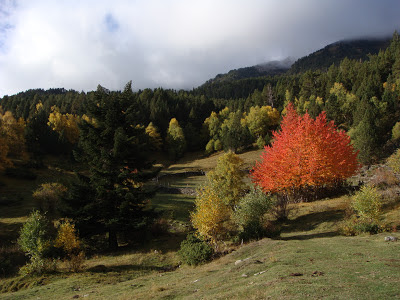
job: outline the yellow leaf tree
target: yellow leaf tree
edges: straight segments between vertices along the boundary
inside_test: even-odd
[[[161,150],[162,144],[162,139],[160,134],[157,128],[151,121],[147,127],[146,127],[145,131],[148,136],[149,136],[151,148],[156,151]]]
[[[244,173],[241,169],[243,162],[237,155],[232,152],[228,152],[219,158],[216,168],[214,170],[207,173],[207,184],[197,191],[197,196],[195,202],[195,209],[191,216],[192,225],[203,239],[208,240],[216,247],[218,241],[223,240],[227,234],[235,229],[235,226],[232,217],[234,206],[243,195],[246,187],[244,180]]]
[[[61,138],[65,137],[66,140],[71,144],[76,144],[79,139],[79,129],[78,125],[80,122],[79,116],[71,114],[61,114],[58,107],[54,106],[51,108],[51,112],[48,119],[48,126],[49,126],[60,135]]]

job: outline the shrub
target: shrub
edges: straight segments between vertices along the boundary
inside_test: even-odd
[[[392,129],[392,139],[394,140],[398,140],[400,137],[400,122],[397,122]]]
[[[264,193],[262,191],[260,188],[255,188],[253,187],[250,192],[240,199],[237,206],[236,210],[234,212],[233,217],[235,222],[239,227],[240,234],[240,238],[247,240],[253,238],[260,238],[265,235],[265,231],[263,227],[264,215],[269,210],[273,207],[274,201]]]
[[[262,136],[259,136],[256,141],[257,146],[259,149],[263,149],[265,145],[265,141]]]
[[[21,269],[21,273],[25,275],[35,273],[40,274],[53,268],[46,259],[46,255],[51,247],[51,229],[50,224],[46,217],[38,211],[33,211],[21,229],[18,243],[22,249],[30,259],[30,263]]]
[[[74,225],[67,219],[58,225],[57,239],[56,237],[55,241],[54,246],[63,250],[65,258],[66,263],[70,270],[70,271],[77,272],[81,270],[85,259],[85,255],[81,248],[81,243],[77,235]]]
[[[387,163],[386,164],[396,173],[400,174],[400,148],[399,148],[387,159]]]
[[[205,151],[207,155],[211,154],[214,150],[214,140],[210,140],[207,144],[206,146],[206,150]]]
[[[347,236],[351,236],[358,235],[364,233],[375,234],[381,232],[386,231],[386,226],[383,225],[379,222],[372,221],[359,218],[357,216],[353,215],[351,217],[345,220],[340,224],[339,229],[342,234]]]
[[[34,191],[33,196],[39,207],[42,212],[47,212],[50,217],[54,217],[59,207],[60,202],[61,198],[65,196],[67,189],[65,186],[59,183],[46,183],[41,185],[38,189]]]
[[[211,259],[214,252],[212,247],[207,243],[205,241],[201,240],[194,235],[190,233],[185,240],[181,244],[178,253],[180,257],[183,262],[189,265],[198,265],[206,262]]]
[[[376,222],[379,221],[382,211],[381,212],[382,205],[381,196],[379,192],[376,187],[370,186],[365,184],[353,197],[351,206],[355,210],[357,215],[364,220],[368,220]]]

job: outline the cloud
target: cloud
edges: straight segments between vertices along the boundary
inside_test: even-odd
[[[217,74],[236,68],[252,65],[289,56],[300,57],[338,40],[363,36],[389,35],[400,26],[397,14],[400,9],[400,1],[388,0],[384,3],[372,0],[272,0],[268,1],[258,0],[247,1],[243,0],[150,0],[78,1],[24,0],[18,1],[0,0],[0,95],[11,94],[31,88],[63,87],[79,90],[94,90],[98,83],[110,89],[122,89],[125,83],[132,79],[135,88],[158,87],[191,89]]]

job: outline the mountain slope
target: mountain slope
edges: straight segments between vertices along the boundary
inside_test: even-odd
[[[359,59],[364,60],[368,58],[368,54],[377,54],[381,49],[385,50],[390,43],[390,38],[383,38],[381,39],[370,39],[348,40],[335,42],[323,48],[297,60],[291,67],[289,72],[293,74],[300,73],[310,70],[326,70],[333,64],[337,65],[346,57],[350,59]]]
[[[249,67],[247,67],[231,70],[227,73],[223,74],[219,74],[214,78],[209,80],[204,84],[210,84],[237,80],[256,77],[266,76],[270,76],[279,75],[285,73],[290,67],[293,62],[290,58],[288,58],[282,61],[272,61],[265,63]]]

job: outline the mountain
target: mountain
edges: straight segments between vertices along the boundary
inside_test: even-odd
[[[247,67],[231,70],[227,73],[223,74],[219,74],[214,78],[209,80],[204,84],[206,85],[225,82],[238,80],[257,77],[279,75],[284,73],[288,71],[293,62],[292,58],[286,58],[285,60],[279,61],[272,61],[257,65],[253,66]]]
[[[386,49],[390,43],[390,37],[387,38],[347,40],[340,41],[330,44],[323,48],[297,60],[291,67],[289,71],[292,74],[301,73],[310,70],[326,70],[333,64],[338,65],[343,58],[367,60],[369,54],[376,54],[381,50]]]

